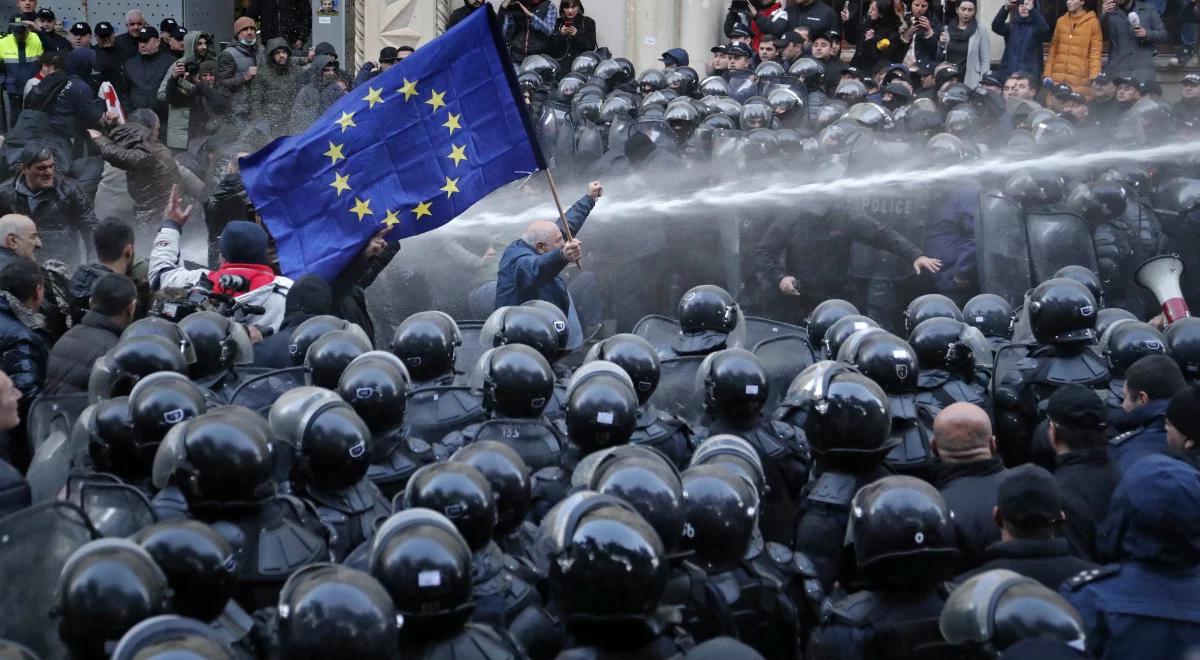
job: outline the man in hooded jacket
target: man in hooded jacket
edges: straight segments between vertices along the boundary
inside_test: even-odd
[[[263,123],[263,131],[271,138],[282,135],[288,131],[291,118],[291,110],[300,88],[301,71],[294,63],[289,46],[282,38],[277,37],[268,41],[266,64],[260,69],[255,86],[252,104],[259,120]]]
[[[291,114],[291,133],[299,133],[304,131],[339,99],[346,93],[347,86],[339,74],[338,60],[326,55],[317,55],[311,66],[314,76],[311,82],[301,87],[296,95]]]
[[[216,55],[210,51],[215,43],[213,36],[193,30],[184,36],[184,55],[166,72],[157,91],[158,101],[167,103],[169,107],[165,144],[172,149],[182,150],[187,148],[190,139],[195,136],[190,135],[192,107],[198,101],[203,103],[204,99],[200,81],[199,64],[210,61],[215,61]],[[196,73],[187,73],[189,63],[196,65]]]

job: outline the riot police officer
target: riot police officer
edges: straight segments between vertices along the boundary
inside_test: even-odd
[[[598,360],[586,364],[575,373],[567,389],[566,413],[561,425],[571,443],[583,456],[606,448],[627,443],[636,427],[638,404],[633,383],[627,373],[614,363]]]
[[[89,376],[88,390],[89,402],[94,403],[104,399],[129,395],[138,381],[151,374],[163,371],[169,371],[184,374],[188,369],[181,347],[159,336],[140,335],[120,340],[117,345],[96,361]]]
[[[652,447],[667,456],[677,468],[685,467],[691,455],[693,432],[685,421],[654,406],[651,399],[658,386],[661,373],[659,357],[648,341],[633,334],[617,334],[594,345],[587,353],[585,363],[600,360],[609,361],[625,371],[634,384],[639,405],[635,429],[630,438],[629,443]]]
[[[489,483],[496,498],[496,520],[493,538],[503,552],[519,559],[529,560],[531,547],[536,534],[536,526],[525,519],[532,503],[532,483],[529,469],[512,448],[499,442],[485,440],[472,443],[456,451],[448,460],[467,464],[477,469]]]
[[[388,499],[401,491],[408,479],[417,468],[434,461],[432,446],[420,438],[406,436],[404,431],[409,393],[412,388],[408,370],[396,355],[380,351],[372,351],[355,358],[345,370],[339,380],[338,393],[355,411],[371,431],[371,454],[367,477]]]
[[[985,660],[997,657],[1012,645],[1024,639],[1058,640],[1066,645],[1077,646],[1082,644],[1086,636],[1084,625],[1078,613],[1062,596],[1033,579],[1005,569],[994,569],[972,577],[954,589],[949,596],[939,618],[939,629],[946,640],[968,652],[967,658]]]
[[[1200,375],[1200,320],[1192,318],[1183,318],[1176,321],[1169,326],[1164,334],[1168,345],[1168,352],[1176,361],[1187,382],[1194,382]]]
[[[1044,417],[1044,404],[1055,388],[1065,383],[1075,383],[1095,389],[1104,388],[1110,377],[1107,365],[1090,347],[1095,341],[1096,301],[1084,286],[1073,280],[1060,278],[1045,281],[1026,295],[1025,309],[1036,344],[1031,347],[1025,356],[1006,368],[997,360],[996,412],[999,450],[1006,464],[1015,465],[1028,461],[1033,430]]]
[[[805,323],[807,327],[810,345],[815,350],[823,348],[825,336],[829,328],[842,318],[846,316],[859,314],[858,309],[851,303],[844,299],[826,299],[814,307],[807,317]]]
[[[998,351],[1001,346],[1008,343],[1012,319],[1012,307],[1006,300],[995,294],[983,293],[972,298],[963,306],[962,313],[964,322],[980,330],[992,346],[993,352]]]
[[[701,285],[688,290],[679,301],[677,311],[680,330],[669,347],[660,347],[659,352],[663,358],[696,355],[707,355],[722,349],[741,347],[745,336],[745,324],[740,307],[730,294],[722,288],[714,285]]]
[[[271,650],[283,657],[312,659],[344,656],[383,660],[398,656],[399,638],[404,622],[387,592],[375,578],[363,572],[332,564],[316,564],[299,569],[290,576],[282,589],[272,617],[276,634]]]
[[[117,643],[111,654],[112,660],[156,659],[168,657],[182,647],[198,657],[211,658],[236,657],[235,652],[220,636],[219,632],[200,621],[175,615],[160,615],[146,619],[131,628]]]
[[[306,351],[303,362],[308,371],[306,375],[307,384],[332,390],[336,389],[342,373],[354,359],[371,350],[371,343],[357,333],[346,330],[334,330],[325,333],[313,342]],[[303,329],[303,325],[297,331]]]
[[[907,476],[889,476],[863,487],[854,497],[846,542],[851,545],[863,589],[834,602],[810,641],[808,657],[820,660],[855,657],[888,659],[942,657],[956,657],[938,629],[939,617],[950,589],[941,581],[953,575],[958,559],[952,515],[941,496],[929,483]]]
[[[957,402],[969,402],[989,411],[992,407],[988,389],[992,356],[991,346],[977,327],[948,318],[935,318],[924,321],[914,328],[909,337],[909,342],[916,354],[919,366],[917,402],[933,417],[945,407]]]
[[[462,343],[461,333],[455,321],[447,314],[437,311],[424,311],[406,318],[397,328],[390,345],[391,352],[401,359],[412,379],[414,388],[453,384],[455,377],[455,362],[458,350]]]
[[[355,324],[330,315],[313,316],[299,325],[292,333],[288,347],[288,352],[294,366],[304,366],[308,350],[312,344],[329,332],[337,330],[343,330],[349,332],[359,338],[369,346],[370,340],[362,328]]]
[[[1167,341],[1163,334],[1146,323],[1134,320],[1122,320],[1110,326],[1100,337],[1099,349],[1107,361],[1111,378],[1101,394],[1109,408],[1109,422],[1113,422],[1123,414],[1122,405],[1124,399],[1125,379],[1126,371],[1141,358],[1147,355],[1167,353]]]
[[[917,398],[920,368],[915,351],[907,342],[893,335],[878,333],[864,339],[854,358],[854,366],[864,375],[880,386],[887,395],[892,418],[891,437],[898,441],[893,449],[888,453],[886,461],[896,472],[930,479],[936,459],[931,446],[932,432],[932,417],[920,407]]]
[[[922,322],[931,318],[950,318],[956,321],[963,321],[963,314],[957,304],[950,298],[941,294],[925,294],[914,299],[904,311],[904,326],[905,332],[910,333]]]
[[[439,513],[417,508],[394,514],[382,525],[371,543],[368,572],[384,586],[405,623],[400,632],[400,657],[459,658],[466,660],[514,660],[525,657],[519,646],[505,631],[482,624],[468,622],[474,608],[470,548],[452,523]]]
[[[726,349],[709,355],[702,365],[698,377],[703,383],[705,417],[702,424],[705,436],[730,433],[743,437],[755,447],[767,472],[768,493],[764,502],[761,528],[766,539],[791,546],[795,505],[808,478],[811,456],[808,447],[788,423],[764,417],[763,410],[769,395],[769,385],[766,372],[760,360],[750,352],[740,349]]]
[[[179,328],[188,339],[198,359],[189,367],[188,375],[203,386],[217,393],[226,401],[230,401],[234,390],[240,382],[236,374],[230,373],[235,365],[245,365],[253,363],[253,349],[250,339],[243,326],[216,312],[204,311],[192,314],[180,321]]]
[[[375,485],[366,478],[372,455],[370,431],[352,407],[332,392],[315,387],[301,387],[289,391],[279,398],[270,410],[269,423],[274,446],[287,445],[292,453],[289,480],[292,492],[310,502],[318,512],[322,522],[335,532],[330,539],[330,548],[335,558],[341,559],[372,535],[376,522],[390,513],[389,504]]]
[[[844,585],[853,574],[853,566],[844,561],[842,541],[849,518],[851,500],[859,488],[891,473],[884,465],[885,456],[897,445],[899,439],[890,435],[891,419],[887,396],[878,385],[849,365],[824,360],[808,368],[794,379],[776,416],[802,429],[815,457],[810,480],[797,507],[796,518],[795,548],[811,559],[820,575],[823,588],[828,592],[839,577]]]
[[[541,309],[523,306],[502,307],[494,311],[485,322],[480,334],[480,342],[486,348],[490,348],[513,344],[521,344],[534,349],[552,364],[559,356],[559,331],[555,325],[555,321]],[[566,330],[565,322],[562,327]]]

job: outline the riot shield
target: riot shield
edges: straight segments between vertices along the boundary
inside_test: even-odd
[[[799,336],[804,340],[806,347],[808,338],[807,331],[803,328],[790,324],[761,317],[751,316],[746,316],[744,320],[746,327],[745,347],[756,347],[761,343],[769,339],[786,336]]]
[[[994,401],[996,397],[996,389],[1013,367],[1028,355],[1028,344],[1013,343],[1003,347],[995,354],[995,368],[992,374],[992,381],[990,385],[990,393]]]
[[[54,500],[62,488],[66,485],[74,454],[69,442],[70,434],[56,429],[39,446],[32,460],[26,476],[31,492],[31,502],[36,503]]]
[[[462,338],[462,340],[455,357],[455,372],[462,374],[471,374],[479,359],[487,349],[493,347],[481,345],[481,332],[485,321],[475,320],[456,321]]]
[[[737,70],[732,70],[728,72],[728,82],[729,96],[740,103],[744,103],[755,96],[759,95],[759,86],[757,77],[751,71]]]
[[[88,480],[79,485],[80,504],[91,523],[101,535],[108,537],[127,537],[157,522],[157,518],[147,496],[135,487],[121,483],[107,483]]]
[[[1084,219],[1076,214],[1060,210],[1038,211],[1026,214],[1026,221],[1032,276],[1031,285],[1035,285],[1052,277],[1056,271],[1065,266],[1074,265],[1085,266],[1094,272],[1098,271],[1092,235]]]
[[[431,445],[440,441],[449,433],[460,430],[484,419],[480,399],[467,387],[431,387],[415,390],[409,395],[402,434],[408,441],[421,440]]]
[[[642,318],[633,327],[632,333],[648,341],[660,355],[673,355],[672,344],[681,331],[677,320],[665,316],[652,314]]]
[[[589,123],[576,128],[575,141],[576,164],[579,169],[585,169],[603,156],[606,150],[604,129],[594,124]]]
[[[661,363],[661,374],[659,384],[649,402],[653,406],[682,418],[694,427],[698,426],[703,413],[703,403],[704,395],[697,382],[697,374],[705,356],[688,356],[665,359]]]
[[[51,611],[56,605],[58,579],[65,562],[76,549],[99,536],[81,509],[63,502],[46,502],[0,519],[0,575],[7,576],[4,589],[0,591],[0,637],[23,644],[44,658],[65,658],[68,653],[59,638],[57,621],[52,618]]]
[[[666,121],[658,120],[642,120],[634,124],[630,129],[631,134],[635,132],[641,133],[650,139],[656,148],[670,151],[677,154],[680,150],[674,132]]]
[[[806,337],[798,334],[789,334],[766,339],[758,343],[753,350],[764,366],[768,374],[769,398],[763,409],[768,414],[774,411],[784,397],[791,383],[798,374],[817,361],[809,345]]]
[[[564,130],[571,130],[567,120],[569,113],[569,106],[551,101],[544,107],[536,126],[539,142],[544,151],[544,155],[551,166],[555,165],[555,150]]]
[[[236,371],[245,376],[229,398],[229,404],[247,407],[266,419],[271,407],[281,394],[295,388],[305,386],[306,367],[298,367],[254,373],[239,367]]]
[[[712,132],[712,160],[730,164],[735,163],[741,152],[741,146],[744,136],[742,131],[727,129],[717,129]]]
[[[1018,203],[995,193],[981,195],[981,209],[976,228],[977,255],[980,286],[981,290],[999,295],[1014,307],[1021,305],[1025,294],[1032,286],[1029,240],[1022,210]]]
[[[32,450],[36,453],[40,445],[46,441],[54,431],[59,430],[69,434],[74,422],[88,405],[88,395],[84,393],[74,394],[36,397],[32,402],[27,413],[27,429],[29,442]]]

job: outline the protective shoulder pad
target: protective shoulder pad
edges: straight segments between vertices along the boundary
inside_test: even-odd
[[[857,628],[867,627],[871,622],[871,616],[877,608],[879,603],[878,596],[872,591],[860,591],[845,597],[833,603],[827,613],[830,621]]]
[[[790,567],[794,555],[793,551],[784,545],[769,541],[766,545],[767,554],[771,561],[781,566]]]
[[[806,499],[843,508],[848,508],[857,489],[857,479],[852,475],[836,472],[824,472],[816,482]]]
[[[1120,564],[1109,564],[1094,569],[1081,571],[1080,573],[1065,581],[1065,585],[1069,591],[1076,591],[1093,582],[1118,574],[1121,569]]]
[[[1080,384],[1092,386],[1101,384],[1109,379],[1109,371],[1102,359],[1090,351],[1084,351],[1077,356],[1066,358],[1045,358],[1043,377],[1044,381],[1054,385],[1073,384]]]

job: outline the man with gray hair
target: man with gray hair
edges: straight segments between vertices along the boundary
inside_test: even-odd
[[[496,307],[520,305],[531,300],[543,300],[557,305],[568,317],[569,339],[568,347],[575,348],[582,344],[584,326],[580,320],[580,313],[565,282],[560,275],[567,265],[580,260],[582,244],[576,239],[566,240],[562,226],[550,221],[535,221],[527,227],[522,237],[508,246],[501,257],[497,273]],[[576,236],[598,200],[603,194],[603,187],[600,182],[592,182],[586,195],[565,213],[571,238]],[[594,275],[587,273],[589,279],[594,279]]]
[[[24,215],[16,214],[0,215],[0,271],[9,264],[22,258],[36,260],[38,251],[43,247],[36,225],[32,219]]]
[[[115,37],[114,44],[118,57],[118,61],[122,65],[130,59],[138,55],[138,47],[137,36],[140,30],[147,25],[143,11],[135,8],[128,11],[125,16],[126,32]]]
[[[46,246],[44,257],[60,260],[74,267],[86,262],[85,256],[90,249],[92,233],[97,222],[91,202],[80,184],[57,170],[53,152],[45,145],[31,145],[24,148],[19,155],[19,170],[16,176],[0,184],[0,214],[15,214],[32,219]]]
[[[934,436],[931,443],[941,463],[938,467],[936,484],[954,515],[954,521],[964,559],[964,568],[971,568],[982,562],[987,547],[1000,539],[1000,533],[993,521],[993,510],[996,505],[997,491],[1005,470],[1001,460],[996,454],[996,443],[989,417],[983,409],[973,404],[960,402],[950,405],[937,414],[933,427]]]

